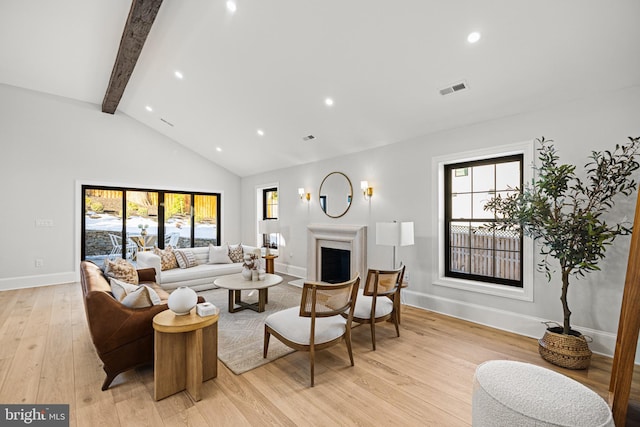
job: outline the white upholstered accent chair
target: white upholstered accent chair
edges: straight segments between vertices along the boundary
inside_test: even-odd
[[[384,322],[390,319],[394,323],[397,336],[400,337],[399,326],[400,296],[400,291],[405,269],[405,265],[397,269],[387,270],[368,269],[366,281],[363,289],[359,290],[355,309],[353,317],[353,321],[360,324],[370,324],[372,344],[373,351],[376,351],[375,328],[376,323]]]
[[[267,357],[270,336],[273,335],[286,345],[294,349],[309,352],[310,366],[310,385],[314,387],[314,369],[315,351],[324,349],[344,340],[346,344],[351,364],[354,365],[351,342],[351,326],[360,278],[357,274],[353,279],[342,283],[334,284],[311,282],[304,282],[300,307],[294,307],[271,314],[265,321],[264,348],[263,357]],[[342,313],[348,313],[345,317]]]

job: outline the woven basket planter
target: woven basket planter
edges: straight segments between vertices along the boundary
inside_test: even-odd
[[[549,327],[542,338],[538,340],[540,356],[547,361],[558,366],[570,369],[587,369],[590,364],[592,353],[588,346],[588,339],[577,331],[571,330],[569,335],[562,334],[563,327]]]

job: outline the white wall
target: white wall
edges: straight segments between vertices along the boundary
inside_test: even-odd
[[[279,182],[280,220],[286,245],[281,249],[276,264],[277,271],[304,274],[306,259],[306,225],[312,223],[362,224],[369,226],[368,261],[370,266],[389,267],[391,263],[391,248],[375,246],[375,223],[394,220],[415,222],[415,246],[398,248],[398,258],[406,264],[410,277],[410,287],[404,295],[407,303],[531,336],[540,337],[544,330],[541,320],[562,321],[559,278],[554,278],[550,284],[542,274],[535,275],[533,303],[432,285],[432,274],[436,266],[432,255],[436,236],[432,229],[432,219],[436,215],[437,197],[432,188],[432,158],[472,150],[527,141],[542,136],[555,140],[562,161],[583,166],[591,150],[611,149],[616,143],[625,143],[627,136],[640,136],[640,87],[634,87],[624,91],[604,94],[528,114],[515,116],[418,138],[348,156],[244,178],[242,182],[243,207],[253,207],[255,203],[255,188],[266,182]],[[614,346],[628,253],[629,237],[620,237],[609,250],[601,272],[592,273],[585,279],[572,279],[569,301],[573,313],[572,324],[586,334],[594,336],[593,351],[612,355]],[[351,179],[355,192],[353,205],[344,217],[335,220],[323,215],[318,204],[318,188],[324,176],[331,171],[341,171]],[[635,195],[617,204],[612,214],[612,218],[634,217]],[[249,230],[254,225],[256,208],[242,209],[243,239],[248,239],[256,233]],[[375,189],[370,203],[365,201],[359,189],[361,180],[367,180]],[[304,187],[313,194],[310,203],[299,200],[297,187]]]
[[[368,265],[386,267],[391,264],[391,248],[375,246],[375,222],[398,220],[415,222],[416,245],[399,249],[398,256],[408,267],[410,287],[404,295],[407,303],[539,338],[544,330],[540,320],[561,320],[560,289],[556,278],[550,285],[542,275],[535,276],[533,303],[432,285],[434,234],[431,227],[437,199],[432,188],[432,158],[455,153],[531,140],[540,136],[555,139],[562,161],[583,165],[590,150],[606,149],[640,134],[640,88],[578,100],[573,103],[431,135],[347,156],[241,179],[123,114],[109,115],[101,113],[99,106],[0,85],[0,220],[3,242],[0,246],[0,290],[76,280],[79,257],[78,182],[153,188],[222,192],[222,241],[255,243],[256,188],[276,183],[279,187],[280,217],[283,239],[276,269],[304,276],[306,265],[306,225],[311,223],[358,224],[369,226]],[[622,236],[610,250],[600,272],[592,273],[585,279],[572,281],[569,298],[575,327],[594,337],[593,350],[609,355],[613,351],[630,239]],[[333,171],[345,172],[354,185],[354,202],[344,218],[329,219],[318,206],[318,187],[326,174]],[[610,215],[633,217],[635,197],[618,204]],[[374,197],[367,203],[359,191],[359,181],[367,179],[374,188]],[[53,219],[53,228],[35,228],[35,218]],[[300,200],[296,191],[302,186],[313,194],[310,202]],[[35,268],[35,257],[44,259],[44,267]]]
[[[2,242],[0,246],[0,290],[29,286],[75,281],[79,264],[79,184],[86,183],[172,190],[190,190],[222,193],[222,239],[239,240],[240,178],[123,114],[108,115],[101,112],[99,106],[8,86],[0,85],[0,201],[0,218]],[[53,219],[54,227],[35,227],[36,218]],[[35,268],[35,258],[44,259],[44,267]]]

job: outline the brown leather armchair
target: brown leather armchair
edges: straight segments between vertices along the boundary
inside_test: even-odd
[[[138,270],[139,282],[150,285],[158,294],[164,304],[149,307],[132,309],[123,305],[113,297],[108,279],[104,275],[101,269],[95,264],[89,261],[82,261],[80,269],[86,316],[93,343],[98,355],[102,361],[106,377],[102,387],[103,391],[107,389],[118,374],[142,365],[153,363],[154,353],[154,332],[152,324],[152,320],[155,315],[167,309],[167,301],[169,294],[155,283],[155,270],[151,268]],[[203,302],[202,296],[197,302]]]

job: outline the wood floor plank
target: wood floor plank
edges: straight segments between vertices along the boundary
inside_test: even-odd
[[[12,307],[7,309],[7,318],[0,329],[0,358],[13,357],[15,350],[19,344],[23,336],[23,332],[30,316],[33,308],[34,301],[32,301],[33,290],[29,289],[23,289],[14,291],[4,291],[15,293],[14,303]]]
[[[239,425],[250,425],[248,420],[244,417],[241,411],[219,386],[216,379],[204,383],[202,389],[203,399],[194,404],[198,411],[203,417],[209,426],[231,427]],[[226,366],[219,364],[218,375],[233,375]]]
[[[158,426],[163,424],[163,420],[156,408],[154,401],[147,396],[143,385],[139,383],[129,399],[119,401],[114,405],[121,425],[134,426]]]
[[[34,302],[33,306],[22,333],[23,338],[35,336],[41,337],[46,335],[51,324],[50,320],[53,307],[52,301],[56,286],[46,286],[41,288],[39,292],[34,295]]]
[[[290,419],[297,425],[321,426],[330,425],[345,425],[348,418],[340,415],[323,399],[316,398],[316,389],[308,387],[308,376],[299,375],[296,379],[291,374],[290,363],[285,359],[280,359],[279,363],[272,363],[265,365],[265,369],[259,371],[255,370],[244,374],[251,383],[263,394],[269,397],[277,405],[279,409],[288,414]]]
[[[227,370],[222,370],[215,380],[223,393],[225,393],[247,420],[250,425],[259,425],[296,426],[267,396],[260,393],[245,377],[236,375]]]
[[[79,426],[107,426],[112,427],[129,426],[129,423],[121,424],[118,414],[113,403],[106,400],[99,400],[85,406],[75,409],[77,424]]]
[[[40,384],[38,391],[37,403],[71,403],[63,396],[70,396],[74,395],[73,342],[73,335],[71,327],[71,308],[69,296],[64,285],[55,289],[52,295],[44,294],[52,296],[50,313],[49,326],[47,330],[45,353],[43,359]]]
[[[33,336],[21,339],[11,363],[0,393],[0,402],[10,404],[36,403],[45,348],[45,340],[40,336]]]
[[[189,408],[166,417],[162,417],[164,426],[171,427],[189,426],[190,427],[206,427],[210,425],[201,413],[198,408],[193,406]]]
[[[241,375],[236,375],[219,362],[218,377],[202,384],[202,401],[194,402],[183,391],[157,402],[153,398],[153,366],[143,367],[120,374],[106,392],[100,390],[105,375],[88,331],[79,283],[0,292],[0,304],[4,304],[0,317],[0,403],[70,403],[70,426],[102,425],[117,426],[153,425],[158,426],[290,426],[301,425],[318,426],[337,425],[470,426],[473,377],[478,364],[490,359],[507,359],[532,363],[568,375],[606,398],[611,368],[611,358],[595,355],[589,370],[573,371],[553,366],[539,357],[536,340],[411,307],[404,307],[400,338],[396,336],[392,324],[382,324],[377,330],[377,350],[372,352],[369,328],[361,325],[352,331],[355,366],[351,368],[344,343],[319,352],[316,359],[316,387],[309,387],[309,353],[295,352]],[[631,396],[636,409],[640,407],[640,371],[633,378]],[[640,409],[631,410],[628,426],[640,426]]]

